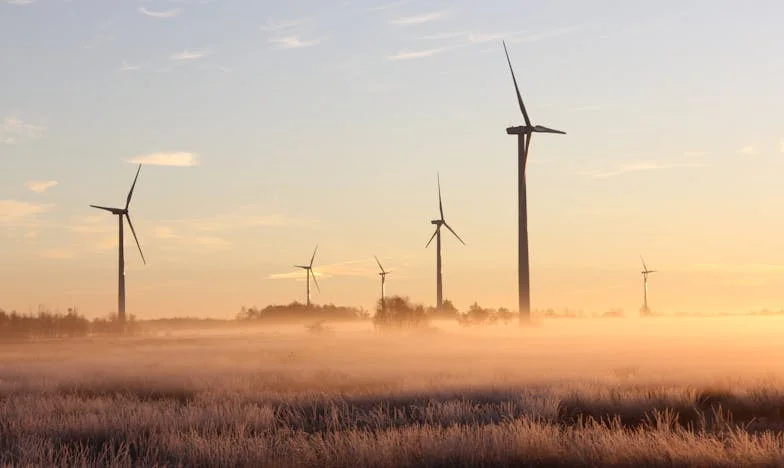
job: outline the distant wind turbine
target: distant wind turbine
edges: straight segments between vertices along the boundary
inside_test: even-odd
[[[648,275],[652,273],[656,272],[656,270],[649,270],[642,256],[640,256],[643,267],[642,273],[644,281],[644,303],[641,310],[641,315],[650,315],[651,313],[648,304]]]
[[[124,324],[126,319],[125,308],[125,281],[124,258],[124,233],[123,216],[127,219],[128,223],[133,235],[140,254],[144,264],[146,265],[146,261],[129,215],[129,207],[142,164],[140,164],[126,200],[126,204],[124,208],[116,208],[94,205],[90,205],[90,207],[107,211],[114,215],[118,215],[119,229],[119,245],[118,250],[119,254],[118,293],[118,319],[121,324]]]
[[[533,133],[546,133],[565,134],[565,132],[537,125],[532,125],[522,99],[505,42],[503,44],[507,60],[513,80],[519,106],[525,122],[525,126],[511,127],[506,129],[507,134],[518,136],[518,283],[520,324],[530,323],[530,280],[527,219],[526,172],[526,165],[530,143]]]
[[[441,227],[445,226],[464,246],[465,244],[459,236],[445,221],[442,202],[440,184],[440,175],[437,174],[438,192],[439,208],[440,218],[436,220],[432,220],[431,224],[437,225],[435,231],[426,245],[426,249],[428,247],[434,238],[436,238],[437,262],[436,266],[437,272],[437,295],[436,308],[441,312],[443,304],[442,276],[441,247]]]
[[[307,266],[299,265],[295,265],[296,268],[300,268],[306,270],[306,304],[309,308],[311,304],[310,285],[311,276],[317,289],[320,293],[320,289],[315,276],[313,272],[313,264],[316,254],[319,245],[316,245],[310,262]]]
[[[375,255],[374,257],[380,269],[380,273],[379,274],[381,278],[381,300],[382,310],[385,310],[385,279],[386,275],[390,273],[390,271],[386,271],[379,260]]]

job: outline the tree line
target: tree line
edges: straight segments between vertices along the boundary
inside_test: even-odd
[[[97,318],[89,320],[79,313],[76,308],[69,308],[66,313],[53,312],[40,305],[38,311],[34,313],[21,314],[14,311],[8,312],[0,308],[0,340],[44,339],[85,337],[92,335],[104,335],[115,334],[121,332],[120,323],[115,315],[111,315],[105,318]],[[124,327],[126,333],[133,332],[138,329],[138,322],[132,315]]]

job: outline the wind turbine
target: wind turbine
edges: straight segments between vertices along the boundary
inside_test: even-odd
[[[119,230],[119,246],[118,250],[119,254],[118,293],[118,319],[121,324],[124,324],[126,319],[125,312],[125,281],[124,258],[124,233],[123,216],[127,219],[129,225],[143,262],[146,266],[146,261],[129,215],[129,206],[139,174],[141,168],[140,164],[127,197],[125,207],[123,208],[116,208],[94,205],[90,205],[90,207],[106,211],[118,216]]]
[[[295,265],[296,268],[300,268],[306,270],[306,284],[307,282],[306,291],[307,297],[306,301],[306,306],[310,307],[311,303],[310,296],[310,278],[312,277],[318,291],[320,291],[317,281],[312,269],[318,246],[316,245],[310,262],[307,266],[299,265]]]
[[[644,303],[641,310],[641,315],[650,315],[650,310],[648,306],[648,301],[647,297],[648,291],[648,275],[657,271],[655,270],[649,270],[642,256],[640,256],[642,263],[643,267],[643,271],[641,272],[643,276],[644,282]]]
[[[380,269],[380,273],[379,274],[381,278],[381,300],[382,310],[385,310],[385,279],[386,275],[390,273],[390,271],[385,271],[381,263],[375,255],[374,257]]]
[[[426,249],[428,247],[434,238],[436,238],[437,256],[437,263],[436,267],[437,271],[437,297],[436,308],[441,312],[443,303],[442,278],[441,255],[441,227],[445,226],[464,246],[465,244],[459,236],[445,221],[442,203],[440,184],[440,175],[437,174],[438,194],[440,218],[436,220],[432,220],[431,224],[437,225],[435,231],[426,245]]]
[[[506,46],[505,41],[503,44],[516,92],[518,103],[525,122],[524,126],[506,128],[507,135],[518,135],[518,291],[520,323],[525,324],[530,322],[530,278],[527,221],[526,172],[526,165],[530,143],[533,133],[546,133],[565,134],[565,132],[538,125],[532,125],[521,96]]]

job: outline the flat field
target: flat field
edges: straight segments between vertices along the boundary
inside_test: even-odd
[[[711,318],[587,319],[549,320],[539,327],[520,329],[515,326],[468,330],[437,322],[433,331],[378,336],[369,325],[335,325],[330,333],[312,334],[303,326],[208,330],[182,330],[146,336],[0,344],[0,464],[34,466],[451,466],[784,466],[784,317],[719,317]]]

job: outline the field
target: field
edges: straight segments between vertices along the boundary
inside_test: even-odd
[[[539,327],[519,329],[515,326],[468,330],[444,323],[426,332],[381,337],[366,325],[335,325],[331,333],[313,334],[302,325],[270,328],[183,330],[152,336],[0,344],[0,464],[48,466],[594,466],[784,466],[784,317],[598,319],[552,320]]]

